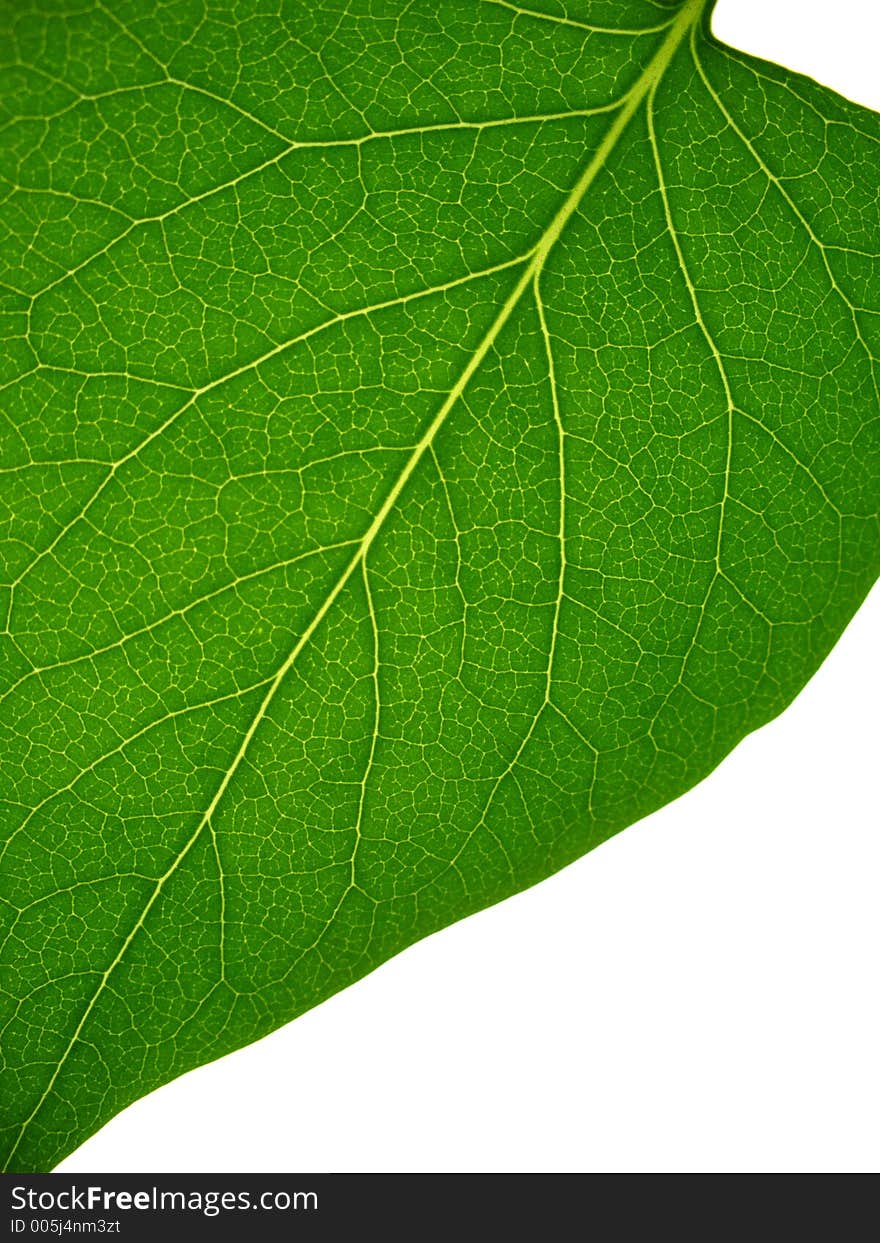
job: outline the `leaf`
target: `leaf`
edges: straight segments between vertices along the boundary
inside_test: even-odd
[[[878,386],[878,117],[801,77],[717,45],[708,33],[709,0],[537,0],[534,9],[499,0],[357,0],[347,3],[225,6],[8,0],[3,9],[3,594],[3,1141],[7,1169],[47,1169],[131,1101],[186,1070],[265,1035],[433,930],[534,883],[701,780],[744,735],[777,714],[812,676],[880,569]]]

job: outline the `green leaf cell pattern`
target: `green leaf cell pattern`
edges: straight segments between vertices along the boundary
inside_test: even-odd
[[[8,1169],[47,1169],[132,1100],[188,1069],[256,1039],[347,985],[413,941],[542,878],[698,782],[747,733],[781,711],[818,667],[880,568],[879,118],[804,78],[717,45],[708,31],[710,0],[324,0],[2,0],[0,568],[2,807],[2,1144]]]

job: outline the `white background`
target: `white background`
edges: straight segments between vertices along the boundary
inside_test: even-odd
[[[59,1167],[66,1172],[388,1171],[869,1172],[879,1167],[880,1019],[877,978],[880,818],[877,803],[880,590],[876,589],[828,660],[786,715],[746,740],[703,785],[539,886],[428,939],[269,1038],[177,1080],[127,1110]],[[723,40],[812,75],[851,97],[880,109],[880,4],[860,0],[720,0],[713,28]]]

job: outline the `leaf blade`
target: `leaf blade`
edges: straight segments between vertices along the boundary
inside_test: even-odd
[[[149,312],[146,353],[126,322],[109,267],[91,288],[72,278],[80,301],[52,304],[33,320],[40,377],[85,369],[82,390],[99,383],[159,381],[173,394],[140,441],[111,463],[102,483],[61,506],[43,549],[18,574],[9,609],[23,633],[15,679],[74,678],[59,712],[34,695],[21,739],[52,732],[62,745],[23,762],[12,807],[32,805],[10,839],[15,879],[40,892],[13,916],[12,947],[38,904],[56,902],[61,934],[30,928],[43,1047],[17,1092],[31,1101],[10,1128],[10,1161],[61,1150],[130,1098],[133,1067],[147,1086],[275,1027],[424,933],[538,879],[702,777],[743,734],[780,709],[814,668],[877,573],[876,476],[862,468],[852,514],[830,501],[848,435],[875,436],[876,421],[845,420],[834,403],[836,440],[814,429],[815,461],[735,403],[736,384],[764,394],[782,370],[759,376],[732,310],[703,312],[704,298],[724,308],[724,283],[712,280],[711,252],[682,233],[656,127],[667,86],[687,102],[699,77],[717,109],[692,36],[704,5],[687,2],[648,51],[612,61],[607,80],[641,64],[617,110],[596,102],[583,122],[604,125],[570,190],[542,198],[554,208],[530,247],[424,288],[341,311],[287,276],[294,314],[308,325],[292,340],[249,329],[250,306],[271,313],[256,270],[268,253],[221,216],[202,218],[202,268],[182,269],[186,236],[169,241],[161,214],[140,233],[147,260],[117,259],[138,313]],[[865,371],[833,355],[840,330],[823,324],[829,357],[781,391],[802,410],[844,366],[851,391],[864,393]],[[239,329],[215,300],[209,277],[226,265],[249,278]],[[756,292],[778,300],[801,267],[770,276],[767,241],[755,253]],[[230,614],[197,611],[222,594],[211,559],[226,566],[237,604]],[[413,187],[395,182],[394,143],[411,141],[411,131],[390,139],[382,176],[412,205]],[[347,251],[326,272],[360,272],[355,204]],[[781,352],[785,333],[754,295],[749,312]],[[94,894],[123,876],[137,883],[107,908]],[[401,394],[419,409],[420,436],[392,411]],[[703,158],[680,179],[703,193],[713,166]],[[276,418],[289,392],[289,428],[313,414],[302,443]],[[100,860],[120,828],[128,867]],[[75,617],[75,671],[58,640]],[[716,225],[724,210],[710,202],[687,214]],[[179,623],[172,639],[149,648],[164,619]],[[820,499],[794,501],[805,471]],[[313,556],[324,573],[302,584],[297,575]],[[448,358],[424,381],[428,350]],[[104,1061],[119,1031],[125,1044],[113,1066]],[[74,817],[73,856],[58,849]],[[278,542],[268,567],[252,549]],[[98,934],[88,953],[76,956],[84,931]],[[372,298],[390,291],[378,264]],[[40,864],[28,856],[40,817]],[[705,400],[721,411],[701,421],[694,413]],[[302,619],[289,646],[291,599]],[[644,412],[658,409],[659,428],[645,432]],[[145,927],[164,904],[172,910],[152,932]],[[406,212],[398,212],[393,237],[406,239]],[[663,307],[656,282],[679,293]],[[215,256],[210,237],[232,228]],[[775,510],[768,478],[786,499]],[[627,376],[648,396],[633,402]],[[198,209],[217,189],[185,201]],[[410,179],[431,166],[413,158]],[[435,221],[429,194],[417,207]],[[150,583],[131,588],[135,566]],[[97,1025],[101,1049],[83,1036]]]

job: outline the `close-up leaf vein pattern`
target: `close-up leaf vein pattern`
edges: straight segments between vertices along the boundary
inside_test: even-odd
[[[781,712],[820,665],[880,571],[880,119],[806,78],[719,45],[709,30],[711,0],[325,0],[2,0],[0,448],[2,1145],[8,1170],[48,1170],[126,1105],[181,1073],[266,1035],[429,933],[535,883],[699,782],[749,732]]]

